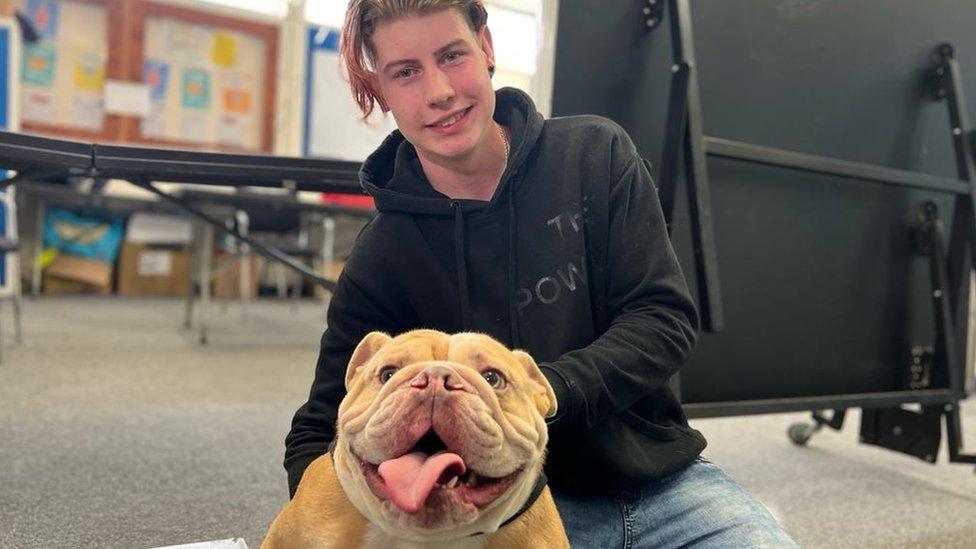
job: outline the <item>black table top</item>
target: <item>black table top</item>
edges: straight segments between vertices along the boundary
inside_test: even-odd
[[[10,132],[0,132],[0,167],[21,172],[37,172],[45,175],[84,176],[121,179],[132,181],[191,183],[215,185],[279,187],[297,190],[351,194],[362,194],[358,179],[359,163],[354,162],[254,154],[234,154],[129,146],[105,145],[34,136]]]

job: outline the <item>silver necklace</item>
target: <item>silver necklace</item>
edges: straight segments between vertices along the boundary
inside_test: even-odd
[[[510,144],[508,139],[500,123],[497,126],[499,134],[504,144],[504,156],[505,162],[506,167],[509,159],[510,149]]]

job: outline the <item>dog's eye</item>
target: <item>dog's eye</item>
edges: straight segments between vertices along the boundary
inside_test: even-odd
[[[494,369],[488,369],[481,373],[482,375],[492,388],[499,389],[503,387],[506,381],[504,376],[498,371]]]
[[[384,384],[390,380],[394,376],[399,369],[395,366],[389,365],[381,368],[379,372],[379,379],[382,384]]]

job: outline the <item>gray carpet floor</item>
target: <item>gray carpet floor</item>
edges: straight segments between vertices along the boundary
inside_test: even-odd
[[[24,302],[24,344],[13,346],[9,304],[2,311],[3,360],[0,364],[0,548],[147,548],[241,536],[252,549],[258,547],[268,525],[287,500],[286,480],[280,464],[291,415],[307,395],[324,319],[322,304],[306,301],[294,308],[274,299],[254,303],[245,323],[235,303],[224,315],[215,307],[209,346],[198,346],[194,333],[181,329],[181,301],[173,299],[94,297],[45,297]],[[972,466],[948,465],[944,450],[935,466],[901,455],[857,443],[858,412],[852,412],[843,431],[821,431],[806,449],[793,446],[784,434],[790,423],[808,418],[806,414],[783,414],[693,421],[711,442],[705,454],[761,499],[804,547],[976,547],[976,480]],[[963,407],[965,435],[976,442],[976,409],[969,402]]]

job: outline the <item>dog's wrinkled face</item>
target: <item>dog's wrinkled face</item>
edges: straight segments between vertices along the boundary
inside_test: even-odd
[[[346,375],[347,395],[339,407],[335,460],[338,477],[350,500],[366,517],[390,535],[415,540],[449,539],[477,532],[491,532],[523,506],[541,470],[547,441],[545,419],[556,412],[554,392],[531,357],[522,351],[511,351],[486,335],[467,333],[451,335],[431,330],[417,330],[392,338],[378,331],[368,335],[355,350]]]

